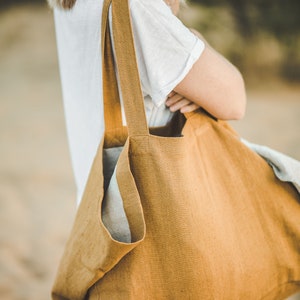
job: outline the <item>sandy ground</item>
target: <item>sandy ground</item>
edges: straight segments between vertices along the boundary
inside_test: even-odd
[[[41,300],[50,298],[49,293],[59,259],[75,213],[75,189],[69,157],[61,97],[52,14],[44,7],[25,7],[11,10],[0,14],[0,158],[0,299],[29,300]],[[268,145],[300,159],[300,88],[274,85],[261,89],[252,89],[248,91],[249,97],[248,112],[243,122],[233,122],[234,127],[245,137],[252,141]]]

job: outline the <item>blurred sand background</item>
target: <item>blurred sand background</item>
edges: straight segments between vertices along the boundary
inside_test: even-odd
[[[27,6],[10,7],[0,13],[0,172],[0,299],[11,300],[37,300],[50,299],[50,290],[60,256],[75,213],[75,189],[68,150],[62,104],[52,12],[44,5]],[[300,88],[298,84],[291,84],[273,79],[271,81],[265,80],[259,84],[251,84],[247,87],[248,99],[248,110],[244,120],[233,124],[240,134],[251,141],[271,146],[300,160]]]

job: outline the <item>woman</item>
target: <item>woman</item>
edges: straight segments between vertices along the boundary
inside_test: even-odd
[[[176,16],[179,10],[180,0],[131,0],[130,5],[139,71],[145,100],[145,107],[149,126],[159,126],[167,123],[175,111],[187,112],[195,110],[200,106],[219,119],[240,119],[244,115],[246,99],[244,85],[242,77],[238,70],[223,57],[210,47],[198,33],[192,32],[183,25]],[[55,21],[62,88],[69,144],[77,189],[77,201],[81,199],[89,172],[95,153],[104,131],[102,99],[102,83],[100,44],[100,32],[102,0],[84,0],[56,2],[52,0],[52,5],[61,6],[72,10],[55,9]]]
[[[130,10],[138,65],[148,124],[152,126],[161,126],[169,121],[175,111],[189,112],[202,107],[212,115],[220,119],[240,119],[244,113],[246,100],[243,80],[238,70],[208,45],[198,32],[187,29],[176,17],[179,7],[179,0],[170,1],[154,0],[130,0]],[[69,140],[75,177],[78,189],[78,202],[80,201],[94,156],[104,132],[103,111],[100,38],[101,10],[103,1],[95,0],[78,0],[71,11],[55,10],[55,19],[62,85]],[[73,249],[78,240],[89,239],[86,244],[77,246],[75,253],[78,259],[71,266],[72,272],[65,276],[58,277],[58,289],[54,293],[55,299],[66,299],[57,295],[63,295],[59,289],[65,290],[77,296],[72,298],[82,299],[87,291],[105,272],[89,260],[85,261],[76,251],[87,252],[84,258],[89,258],[102,251],[110,258],[112,253],[100,246],[96,252],[90,244],[94,231],[86,233],[85,225],[91,216],[81,219],[79,235],[68,245]],[[100,299],[102,295],[98,297],[97,285],[96,283],[90,293],[91,299]],[[80,208],[89,213],[88,207],[94,199],[94,193],[91,202],[82,201],[84,205]],[[111,289],[117,294],[116,281],[112,281]],[[73,279],[73,270],[78,268],[77,281]],[[109,202],[110,186],[103,202]],[[93,205],[92,211],[99,221],[98,211]],[[119,230],[106,226],[112,235]],[[70,8],[74,3],[65,2],[63,6]],[[124,241],[130,243],[130,230]],[[120,243],[124,240],[113,237]],[[114,192],[119,188],[117,187],[110,189]],[[62,271],[65,267],[64,261],[61,266]],[[99,245],[99,240],[95,238],[95,243]],[[105,216],[101,215],[105,224]],[[85,272],[81,273],[83,265]],[[148,289],[143,292],[148,295]],[[117,198],[113,195],[112,200]]]

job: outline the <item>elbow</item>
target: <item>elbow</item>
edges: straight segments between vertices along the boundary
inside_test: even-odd
[[[228,80],[226,85],[224,85],[218,95],[218,101],[215,103],[222,103],[222,105],[214,106],[212,110],[208,111],[217,118],[223,120],[241,120],[245,116],[246,106],[246,95],[244,82],[243,78],[237,70],[237,74],[230,79],[232,80]]]
[[[234,120],[240,120],[244,118],[246,110],[246,106],[243,107],[236,111],[235,115],[233,119]]]
[[[237,99],[239,100],[238,106],[237,104],[234,109],[233,109],[231,113],[231,117],[227,119],[236,120],[240,120],[244,118],[246,110],[246,97],[247,96],[243,95],[245,97]]]
[[[232,89],[234,89],[234,93],[232,93],[232,107],[230,119],[235,120],[240,120],[244,118],[246,110],[246,106],[247,100],[245,87],[244,80],[242,76],[238,70],[234,82],[234,86],[233,84]]]
[[[232,111],[232,115],[231,118],[227,118],[230,120],[240,120],[244,118],[245,114],[245,109],[242,108],[240,109],[233,112]]]

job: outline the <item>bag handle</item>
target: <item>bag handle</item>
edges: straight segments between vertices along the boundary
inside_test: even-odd
[[[110,0],[104,2],[102,15],[101,38],[102,61],[103,93],[104,116],[105,122],[105,128],[106,132],[114,132],[123,127],[122,120],[121,108],[118,88],[113,58],[112,45],[110,36],[108,19],[109,7],[112,1]]]
[[[104,0],[102,20],[102,50],[104,105],[104,113],[106,130],[116,129],[122,127],[121,109],[116,78],[113,62],[113,55],[110,37],[108,15],[110,3],[112,3],[113,36],[116,56],[117,67],[120,80],[120,85],[123,98],[125,115],[128,128],[128,132],[129,136],[148,135],[149,133],[144,107],[144,103],[136,59],[128,0]]]

